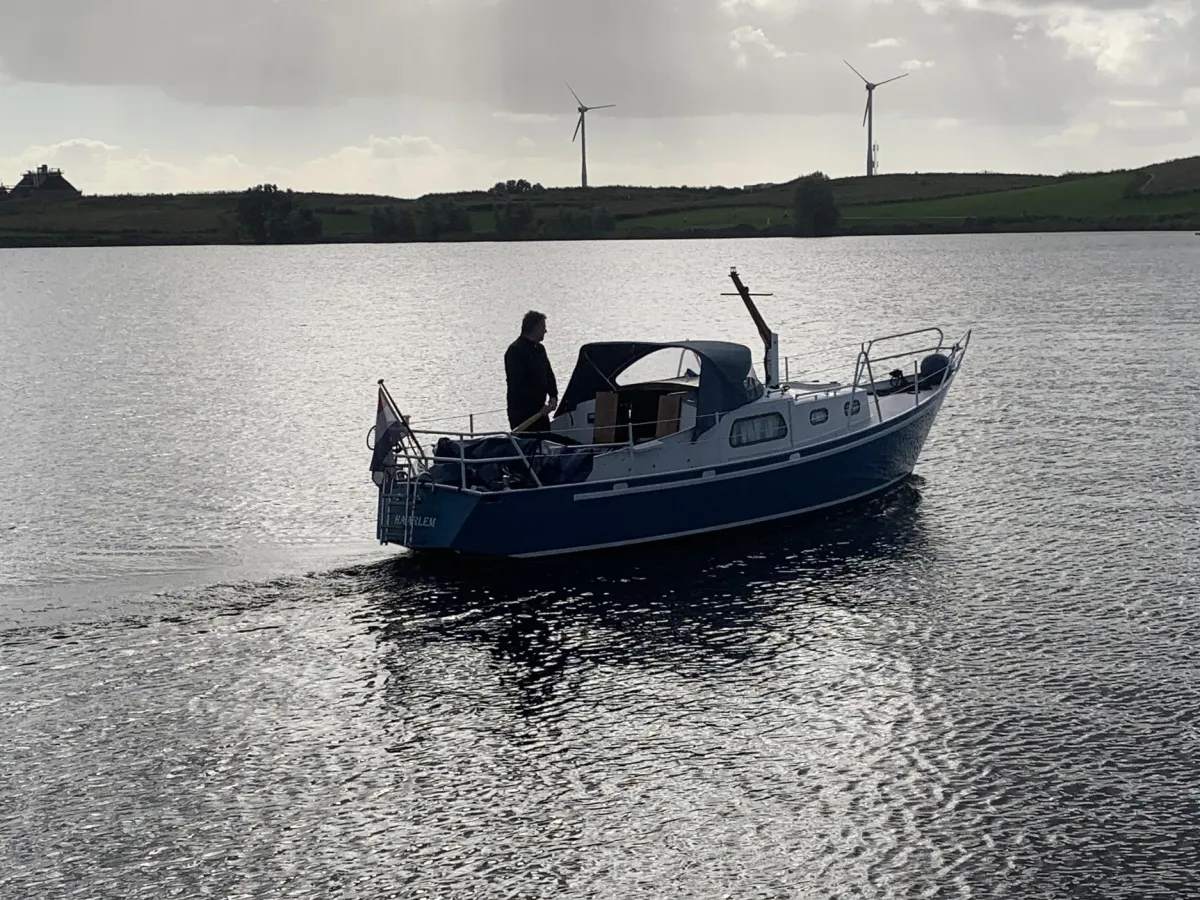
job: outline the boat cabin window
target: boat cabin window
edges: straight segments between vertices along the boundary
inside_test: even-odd
[[[768,414],[739,419],[734,422],[730,434],[730,445],[735,448],[782,439],[787,436],[787,425],[782,415],[776,411]]]
[[[854,399],[844,404],[844,412],[847,417],[852,417],[858,414],[861,409],[861,403],[858,399]]]
[[[643,383],[671,381],[677,379],[693,380],[698,378],[701,372],[701,359],[694,351],[684,348],[665,348],[651,353],[636,362],[620,373],[615,379],[618,386],[626,386]]]
[[[814,409],[810,413],[810,423],[813,425],[820,425],[825,423],[829,417],[829,413],[827,408],[822,407]]]

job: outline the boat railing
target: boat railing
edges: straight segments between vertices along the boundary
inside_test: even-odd
[[[404,443],[396,445],[392,450],[396,463],[387,467],[395,480],[413,482],[439,464],[456,465],[459,471],[458,488],[464,491],[468,489],[467,477],[468,468],[496,464],[520,464],[531,477],[538,488],[544,486],[531,459],[522,449],[518,439],[522,436],[518,433],[497,431],[471,434],[417,429],[410,429],[409,433],[416,437],[446,438],[456,442],[459,452],[457,456],[428,455],[413,451]],[[466,457],[466,441],[486,438],[508,439],[513,448],[514,454],[483,457]],[[635,446],[632,435],[632,422],[630,425],[628,441],[623,444],[574,444],[568,445],[572,451],[599,452],[609,452],[626,447],[632,451]]]
[[[504,429],[474,430],[476,418],[486,415],[507,412],[503,409],[485,413],[478,413],[422,421],[423,425],[466,420],[468,430],[416,428],[408,427],[412,435],[434,438],[444,437],[459,441],[476,439],[508,437],[513,433]],[[606,451],[637,446],[638,442],[633,438],[633,430],[654,427],[657,432],[660,425],[680,425],[680,418],[672,417],[667,419],[630,420],[613,426],[626,432],[623,440],[604,443],[588,443],[583,441],[569,445],[574,448],[583,448]],[[795,383],[768,390],[767,394],[780,393],[797,399],[811,396],[834,395],[851,389],[851,382],[830,381],[801,388]],[[553,431],[556,436],[572,438],[594,434],[595,424],[585,424],[572,428],[558,423]],[[845,364],[822,371],[809,371],[807,381],[815,381],[824,376],[845,374]],[[512,461],[507,458],[503,460],[486,460],[491,462]],[[485,460],[468,460],[473,463]]]
[[[915,407],[920,405],[921,392],[920,361],[917,357],[935,353],[948,355],[952,371],[969,342],[971,333],[969,329],[952,347],[946,347],[944,331],[937,327],[928,327],[879,337],[862,343],[855,369],[852,396],[863,386],[863,375],[867,376],[865,385],[874,385],[876,381],[874,370],[876,365],[901,360],[911,360],[913,367],[912,382]],[[937,335],[937,345],[906,346],[903,350],[882,355],[873,355],[872,351],[880,344],[925,335]],[[873,392],[877,418],[883,419],[878,393]],[[903,369],[893,369],[900,372],[902,381],[907,379]]]
[[[529,455],[523,451],[520,438],[538,436],[505,431],[475,432],[471,433],[408,427],[405,434],[415,439],[410,443],[407,439],[392,447],[394,463],[386,467],[395,479],[414,481],[440,463],[454,465],[459,469],[458,488],[467,490],[467,468],[492,464],[520,464],[529,474],[538,487],[544,486]],[[657,430],[662,424],[679,425],[679,419],[673,417],[669,419],[637,421],[630,420],[617,427],[624,432],[623,440],[603,443],[574,443],[563,445],[563,449],[577,453],[604,454],[616,452],[633,453],[662,438],[658,437],[640,441],[635,437],[634,428],[642,429],[652,426]],[[488,438],[506,440],[513,448],[514,454],[467,458],[465,442]],[[421,448],[420,438],[427,438],[436,449],[437,445],[432,439],[448,439],[456,444],[459,455],[447,456],[425,453]],[[572,433],[594,433],[594,425],[554,431],[554,437],[570,437]],[[681,429],[666,437],[688,430]]]
[[[477,425],[494,417],[498,418],[506,415],[506,408],[460,413],[423,420],[423,425],[444,425],[449,426],[461,424],[462,428],[447,428],[440,433],[450,436],[460,431],[465,435],[473,437],[493,436],[504,432],[497,430],[476,430]],[[791,364],[807,360],[831,357],[840,351],[860,349],[861,344],[850,344],[841,347],[827,348],[807,354],[795,354],[782,358],[781,363],[784,369],[783,385],[789,385]],[[805,382],[818,382],[824,375],[844,375],[848,367],[844,361],[817,368],[803,368]],[[834,392],[835,388],[828,385],[822,385],[806,390],[798,390],[794,383],[790,384],[788,392],[793,396],[817,395]],[[681,358],[676,377],[682,377],[685,369]],[[837,382],[837,390],[843,390],[849,387],[849,383]]]
[[[466,491],[468,466],[519,463],[527,471],[538,487],[544,486],[529,456],[523,451],[519,439],[525,435],[504,430],[474,431],[474,419],[482,413],[440,419],[433,422],[468,419],[469,431],[456,431],[408,427],[407,434],[417,438],[411,448],[406,440],[398,444],[392,450],[395,463],[387,468],[403,479],[414,480],[437,464],[456,464],[459,469],[459,488]],[[796,398],[843,393],[849,391],[851,399],[875,382],[873,365],[928,353],[945,352],[949,354],[952,368],[956,366],[970,339],[969,329],[952,348],[946,348],[942,329],[930,328],[881,337],[861,344],[852,382],[819,385],[809,390],[785,389],[789,396]],[[634,453],[638,447],[662,438],[653,438],[639,445],[633,430],[665,424],[679,425],[679,418],[623,423],[624,440],[604,443],[575,443],[566,445],[571,451],[597,454],[623,451]],[[914,347],[898,353],[872,357],[870,350],[876,345],[886,341],[935,332],[938,336],[938,345]],[[514,454],[467,459],[465,442],[486,438],[506,439],[513,448]],[[418,440],[422,438],[447,438],[458,443],[459,456],[441,456],[425,453]],[[594,424],[575,428],[559,428],[554,435],[568,438],[573,434],[594,433]],[[919,405],[921,396],[919,362],[914,360],[914,404]],[[878,418],[883,419],[877,394],[875,400]],[[824,373],[808,372],[810,377]]]
[[[835,347],[825,347],[820,350],[802,354],[791,354],[781,357],[780,363],[783,371],[782,383],[786,384],[791,381],[790,369],[792,365],[815,359],[822,360],[835,357],[841,358],[841,362],[833,363],[820,369],[814,369],[806,367],[798,368],[798,372],[804,371],[806,381],[816,380],[813,376],[823,372],[844,371],[845,367],[845,357],[840,355],[848,351],[857,351],[861,349],[861,342],[854,343]]]
[[[531,476],[537,487],[544,486],[531,457],[522,448],[520,438],[539,436],[505,431],[496,431],[468,433],[410,427],[406,433],[415,439],[411,444],[405,440],[392,448],[394,463],[387,467],[396,481],[416,481],[435,466],[445,464],[456,466],[458,470],[458,489],[468,490],[468,468],[495,464],[517,464]],[[680,429],[669,435],[641,440],[635,437],[635,429],[656,428],[664,424],[679,426],[678,418],[636,421],[629,420],[616,427],[624,432],[622,440],[603,443],[574,443],[562,445],[564,450],[595,455],[623,452],[633,454],[662,439],[691,429]],[[504,440],[513,447],[513,453],[483,457],[466,457],[466,442],[487,439]],[[444,437],[455,444],[459,454],[448,456],[426,453],[421,448],[421,439],[427,439],[434,448]],[[578,428],[561,428],[553,433],[555,437],[571,437],[572,433],[594,433],[594,425]],[[839,390],[848,390],[851,385],[845,384]],[[554,455],[545,454],[542,459]]]

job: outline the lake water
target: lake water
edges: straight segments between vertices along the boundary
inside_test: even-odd
[[[1200,345],[1200,242],[1188,233],[638,243],[0,251],[0,897],[645,897],[1184,896],[1200,883],[1200,463],[1197,410],[1173,387],[1190,383]],[[365,443],[379,377],[419,420],[503,406],[502,354],[526,308],[549,314],[548,352],[564,384],[582,340],[717,337],[758,344],[726,275],[731,264],[763,298],[760,306],[802,372],[845,360],[862,338],[935,323],[975,339],[910,485],[847,514],[679,545],[517,566],[420,564],[373,542],[375,501]]]

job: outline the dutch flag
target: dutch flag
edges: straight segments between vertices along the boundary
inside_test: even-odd
[[[381,473],[394,447],[408,431],[407,425],[381,384],[379,388],[375,433],[375,442],[371,466],[372,473]]]

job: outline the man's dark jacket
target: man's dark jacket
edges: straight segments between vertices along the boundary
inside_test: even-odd
[[[548,396],[558,397],[558,392],[554,375],[543,345],[520,335],[507,349],[504,359],[507,382],[507,411],[510,428],[514,428],[539,411],[544,405]],[[549,417],[545,417],[530,427],[530,431],[549,430]]]

